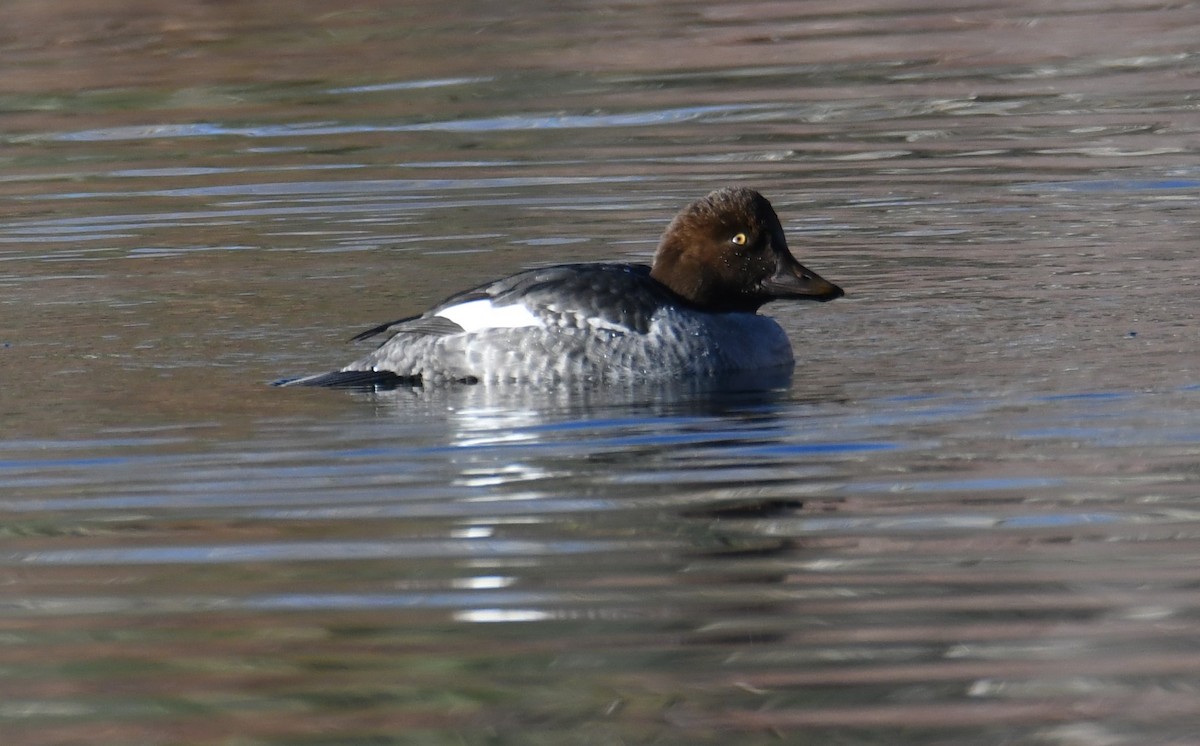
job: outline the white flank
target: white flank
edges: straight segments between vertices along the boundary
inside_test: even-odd
[[[456,323],[468,333],[486,329],[505,328],[540,327],[545,325],[521,303],[504,306],[494,306],[491,300],[483,299],[451,306],[440,311],[436,315]]]

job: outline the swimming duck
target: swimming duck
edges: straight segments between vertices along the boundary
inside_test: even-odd
[[[433,385],[467,383],[663,380],[690,377],[709,377],[793,366],[791,342],[775,320],[757,313],[764,304],[778,300],[829,301],[843,296],[843,290],[802,265],[790,252],[779,219],[768,200],[752,188],[718,189],[680,210],[661,237],[652,265],[620,263],[575,263],[529,269],[452,296],[422,314],[382,324],[355,336],[356,341],[387,334],[381,346],[339,371],[286,381],[282,385],[365,387],[380,385]]]

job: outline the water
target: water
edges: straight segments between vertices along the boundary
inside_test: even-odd
[[[386,4],[91,4],[14,4],[1,31],[0,386],[0,733],[5,744],[689,743],[936,744],[1184,744],[1199,732],[1200,385],[1196,336],[1200,183],[1195,7],[1141,3],[864,3]],[[271,379],[332,368],[362,354],[351,334],[513,269],[557,261],[647,259],[665,223],[681,205],[720,185],[754,185],[774,201],[797,256],[849,293],[834,304],[768,306],[793,338],[799,363],[791,380],[764,390],[718,391],[686,386],[401,392],[379,395],[267,388]]]

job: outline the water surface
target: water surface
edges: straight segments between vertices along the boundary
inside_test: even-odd
[[[1197,604],[1200,395],[1196,330],[1200,259],[1196,8],[1148,3],[863,3],[404,4],[104,4],[16,3],[0,36],[0,196],[0,531],[0,730],[5,744],[687,743],[1188,744],[1200,727],[1200,609]],[[793,339],[799,363],[791,380],[732,390],[680,385],[350,393],[267,388],[273,378],[331,369],[363,353],[349,335],[516,268],[573,260],[646,260],[678,207],[722,185],[756,186],[773,201],[801,261],[848,290],[835,304],[768,306]]]

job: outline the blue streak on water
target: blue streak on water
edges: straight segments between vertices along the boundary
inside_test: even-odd
[[[363,517],[396,517],[403,518],[477,516],[484,512],[490,516],[586,512],[606,510],[617,506],[613,501],[590,497],[548,497],[535,491],[518,497],[508,493],[502,500],[463,500],[463,490],[420,485],[410,490],[401,490],[393,486],[382,486],[372,491],[347,489],[340,492],[338,506],[329,507],[329,492],[317,490],[307,494],[292,493],[283,505],[276,492],[190,495],[168,494],[71,498],[2,502],[0,511],[15,513],[68,512],[105,512],[111,519],[113,511],[164,511],[187,512],[220,510],[226,514],[236,512],[249,517],[276,520],[318,520]]]
[[[403,195],[408,199],[422,199],[420,192],[439,194],[448,190],[480,190],[548,186],[634,183],[652,182],[656,177],[645,175],[626,176],[526,177],[510,177],[455,179],[419,179],[270,182],[138,191],[128,190],[121,192],[125,198],[154,197],[236,197],[269,198],[315,196],[326,202],[355,198],[344,210],[350,212],[374,212],[384,208],[380,205],[364,202],[357,198],[367,194],[382,196]],[[186,214],[170,213],[140,214],[132,217],[148,223],[179,223],[181,219],[264,214],[262,210],[223,210],[219,212],[194,211]],[[56,220],[53,225],[81,224],[86,225],[119,224],[129,220],[131,216],[113,215]],[[29,196],[28,200],[71,200],[113,196],[106,192],[64,192],[60,193]],[[296,207],[291,211],[311,215],[312,207]],[[528,198],[523,201],[514,199],[514,203],[530,205]],[[493,199],[486,204],[495,205],[504,203]]]
[[[1019,190],[1072,192],[1103,192],[1108,193],[1158,191],[1182,191],[1200,189],[1200,179],[1168,178],[1164,179],[1114,179],[1067,182],[1050,182],[1032,183],[1016,186]]]
[[[1017,516],[1004,519],[1000,524],[1007,527],[1029,528],[1052,527],[1070,527],[1089,524],[1111,524],[1118,523],[1126,519],[1121,516],[1101,513],[1076,513],[1072,514],[1056,514]]]
[[[130,459],[123,457],[90,457],[74,459],[40,459],[18,460],[6,460],[0,461],[0,469],[21,470],[29,469],[34,470],[57,467],[84,467],[102,465],[111,465],[128,463]]]
[[[632,548],[663,549],[664,542],[592,541],[530,541],[489,539],[451,539],[380,542],[376,541],[284,542],[273,544],[243,544],[227,546],[159,546],[0,553],[0,564],[82,566],[95,565],[224,564],[248,562],[299,562],[358,561],[376,559],[411,559],[545,555],[556,556],[627,551]]]
[[[1135,394],[1128,392],[1079,392],[1077,393],[1071,393],[1041,396],[1034,399],[1038,401],[1071,401],[1088,400],[1107,401],[1133,398]]]
[[[798,443],[769,445],[740,449],[738,453],[751,453],[759,455],[815,454],[867,452],[875,451],[894,450],[900,448],[899,444],[882,442],[825,442],[821,443]]]
[[[1065,484],[1066,480],[1058,478],[1018,478],[1006,477],[935,481],[923,481],[902,483],[894,482],[873,482],[857,483],[853,486],[856,491],[873,492],[893,492],[897,491],[912,492],[981,491],[1008,490],[1020,489],[1024,490],[1043,489]]]
[[[740,104],[684,107],[638,112],[587,115],[579,114],[532,114],[400,124],[351,124],[335,122],[312,122],[303,124],[239,127],[210,122],[178,124],[117,127],[29,136],[22,138],[74,142],[91,142],[218,137],[272,138],[287,137],[317,137],[352,134],[422,132],[485,132],[562,129],[582,129],[651,126],[693,121],[711,116],[729,115],[777,107],[765,104]]]

